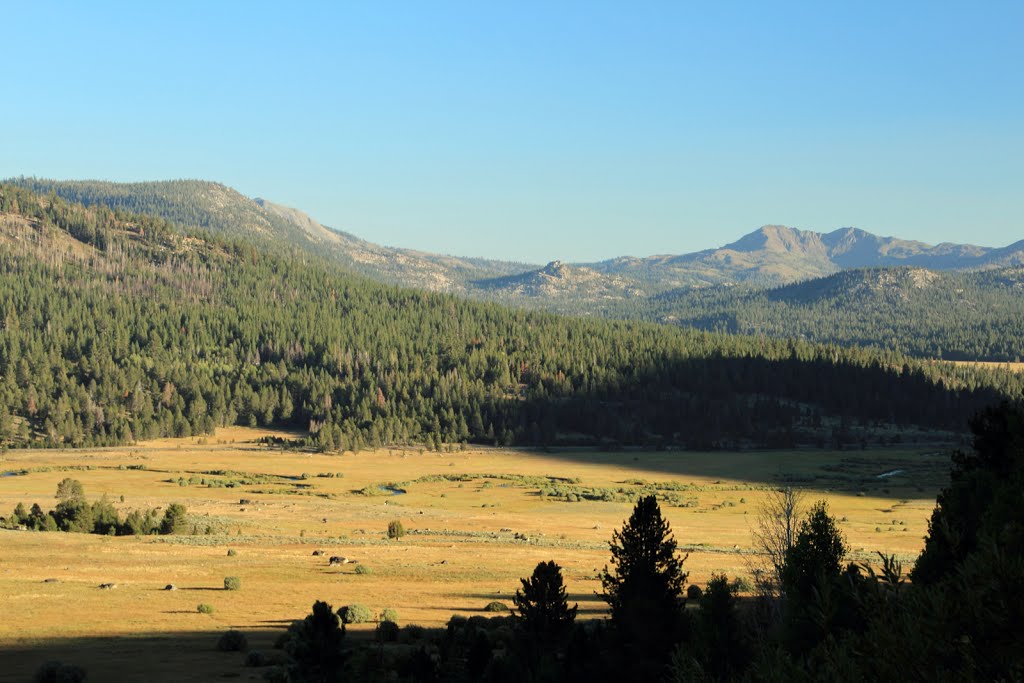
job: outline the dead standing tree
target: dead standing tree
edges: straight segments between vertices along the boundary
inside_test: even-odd
[[[759,591],[764,595],[777,596],[782,592],[782,574],[787,552],[795,543],[798,533],[798,525],[802,506],[803,492],[788,486],[770,491],[759,509],[752,533],[753,547],[759,553],[751,561],[751,572],[754,576]]]

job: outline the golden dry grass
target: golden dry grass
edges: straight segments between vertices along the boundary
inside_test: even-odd
[[[18,501],[53,508],[56,484],[67,475],[81,480],[90,499],[107,494],[122,511],[182,501],[194,519],[197,535],[169,537],[101,537],[93,535],[0,531],[0,674],[27,677],[49,652],[87,665],[91,680],[209,680],[240,669],[241,657],[211,651],[217,634],[230,627],[248,631],[264,648],[290,620],[304,616],[315,600],[397,609],[402,624],[441,625],[454,613],[475,614],[493,598],[510,603],[520,577],[529,575],[538,561],[554,559],[563,566],[568,588],[585,616],[602,615],[597,571],[608,562],[607,542],[632,509],[631,503],[555,501],[539,497],[537,487],[482,476],[490,474],[578,478],[581,486],[629,489],[628,480],[675,481],[701,488],[683,495],[697,499],[695,507],[663,507],[681,545],[688,547],[690,582],[704,583],[715,570],[739,576],[748,573],[750,529],[767,486],[793,476],[807,483],[808,499],[826,498],[860,560],[876,550],[912,558],[918,551],[948,462],[944,454],[904,450],[711,453],[546,453],[491,449],[436,453],[397,449],[339,456],[276,451],[253,443],[264,431],[234,428],[205,439],[163,440],[131,447],[76,451],[9,451],[0,462],[0,472],[30,469],[28,475],[0,477],[0,512],[8,515]],[[181,487],[176,481],[211,469],[275,475],[273,482],[237,488]],[[405,495],[368,497],[355,492],[371,484],[453,474],[471,475],[471,480],[408,484]],[[312,557],[313,549],[354,558],[374,572],[356,576],[353,565],[329,568],[325,557]],[[411,534],[398,542],[384,536],[390,519],[400,519]],[[241,576],[241,591],[222,591],[224,576]],[[140,635],[167,638],[160,641],[109,640]],[[215,606],[212,616],[195,612],[201,601]],[[316,478],[317,473],[343,473],[341,478]],[[114,591],[96,588],[107,581],[119,585]],[[894,470],[904,473],[881,479],[876,475]],[[33,655],[4,656],[29,649]],[[165,660],[154,669],[155,652]],[[169,582],[179,590],[162,591]]]
[[[970,366],[1000,370],[1007,370],[1018,373],[1024,372],[1024,363],[1004,362],[963,361],[951,361],[956,365]]]

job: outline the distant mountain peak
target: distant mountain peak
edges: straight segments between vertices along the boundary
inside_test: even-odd
[[[801,254],[805,253],[824,254],[821,242],[821,236],[817,233],[797,229],[781,225],[765,225],[734,242],[723,247],[721,249],[747,253],[762,251],[781,253]]]
[[[856,227],[845,227],[822,233],[769,223],[720,248],[679,255],[613,258],[599,263],[564,263],[556,259],[544,266],[449,256],[379,245],[324,226],[300,210],[277,204],[264,198],[251,199],[220,183],[202,180],[118,183],[20,178],[9,181],[44,194],[52,190],[68,200],[157,215],[181,224],[235,239],[255,239],[312,253],[379,280],[413,287],[550,307],[552,300],[567,304],[563,310],[575,311],[591,304],[654,295],[678,289],[740,284],[776,286],[827,276],[847,269],[911,266],[936,270],[975,270],[1024,265],[1024,241],[998,249],[966,245],[948,244],[933,245],[877,235]]]

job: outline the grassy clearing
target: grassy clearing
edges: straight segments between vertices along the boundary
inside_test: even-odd
[[[1012,372],[1024,372],[1024,363],[1018,362],[995,362],[973,361],[951,361],[956,365],[979,367],[1001,370],[1008,370]]]
[[[204,680],[193,666],[211,666],[203,674],[215,679],[226,671],[241,671],[241,658],[212,653],[218,634],[229,628],[241,629],[263,649],[290,620],[305,615],[315,599],[398,611],[404,624],[441,625],[454,613],[482,614],[490,601],[509,602],[518,582],[541,560],[556,559],[564,568],[567,585],[584,618],[602,615],[597,572],[608,560],[607,543],[640,494],[655,492],[689,556],[690,582],[705,583],[713,571],[745,576],[753,517],[767,488],[788,482],[808,489],[808,499],[827,497],[858,559],[869,559],[875,549],[911,558],[919,551],[936,492],[945,480],[949,459],[943,451],[915,449],[717,453],[637,452],[601,453],[577,451],[546,453],[491,449],[439,454],[397,449],[333,456],[274,450],[254,443],[268,431],[235,428],[205,439],[165,440],[125,448],[82,451],[9,451],[0,460],[0,472],[27,472],[0,478],[0,511],[7,516],[18,501],[50,507],[57,482],[68,475],[81,480],[91,500],[105,494],[122,510],[181,502],[188,506],[195,535],[134,538],[34,532],[0,531],[0,669],[26,679],[50,651],[87,666],[91,678],[137,680]],[[162,638],[163,674],[148,673],[147,647],[120,644],[112,657],[100,638],[130,635]],[[399,519],[407,534],[399,540],[387,539],[388,524]],[[4,655],[45,643],[38,656]],[[240,577],[241,590],[223,590],[226,576]],[[351,562],[329,567],[330,556],[347,557]],[[211,615],[197,612],[199,602],[213,607]],[[116,583],[114,590],[98,590],[100,583]],[[353,631],[371,630],[374,624],[360,624]],[[359,565],[373,570],[357,575]]]

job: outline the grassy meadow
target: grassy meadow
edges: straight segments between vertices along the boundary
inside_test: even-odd
[[[655,490],[688,558],[689,583],[705,583],[713,571],[747,577],[751,560],[751,529],[767,488],[789,482],[806,490],[806,503],[826,498],[858,560],[870,560],[875,551],[898,554],[908,566],[920,548],[937,492],[947,479],[948,453],[938,448],[724,452],[541,452],[474,448],[445,454],[406,448],[330,456],[280,450],[256,443],[267,431],[231,428],[204,439],[163,440],[114,449],[6,452],[0,461],[0,514],[8,516],[19,501],[52,509],[56,484],[66,476],[81,480],[90,501],[106,494],[122,512],[180,502],[188,507],[192,534],[171,536],[123,537],[0,530],[0,680],[26,680],[45,659],[56,658],[86,666],[91,680],[201,681],[237,676],[258,679],[260,670],[243,668],[241,654],[214,652],[216,637],[229,627],[246,631],[254,648],[266,649],[289,622],[306,614],[315,600],[397,610],[400,624],[443,625],[452,614],[481,614],[492,599],[509,604],[519,581],[541,560],[553,559],[563,566],[572,601],[579,601],[581,618],[603,617],[598,571],[608,562],[607,542],[632,509],[631,497]],[[399,519],[409,534],[398,541],[386,538],[388,522]],[[223,590],[227,575],[241,578],[241,591]],[[332,554],[355,560],[341,566],[327,566]],[[372,630],[373,624],[349,626],[350,634]],[[197,613],[198,603],[213,605],[213,614]]]

